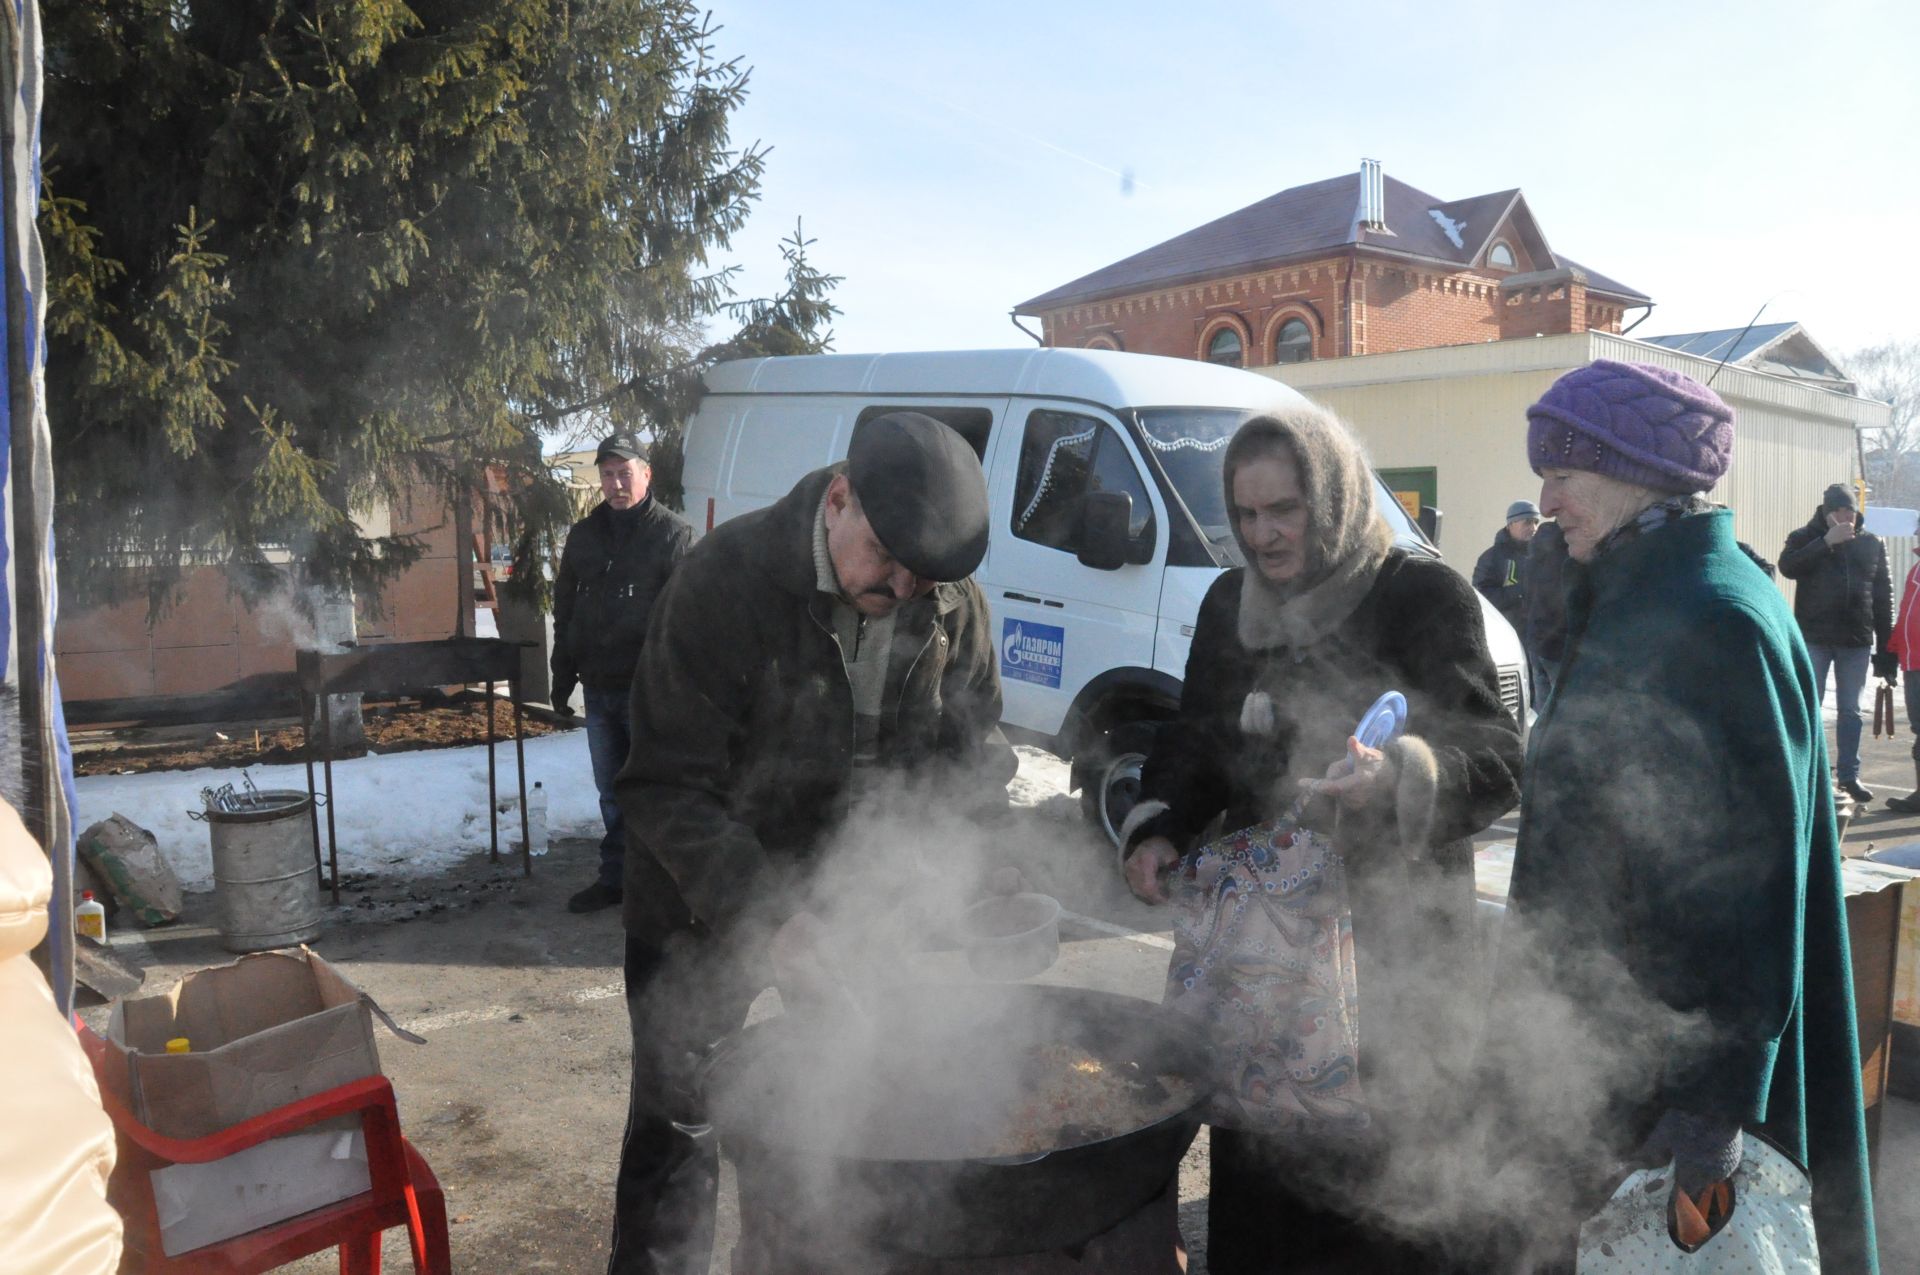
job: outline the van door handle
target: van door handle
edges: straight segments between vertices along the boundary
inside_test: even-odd
[[[1008,590],[1003,592],[1003,597],[1016,601],[1034,604],[1042,604],[1044,600],[1042,598]]]

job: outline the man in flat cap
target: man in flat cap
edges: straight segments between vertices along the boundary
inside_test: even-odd
[[[557,710],[569,714],[573,689],[582,686],[589,754],[605,830],[596,880],[570,897],[567,908],[576,914],[596,911],[621,902],[625,835],[612,783],[626,759],[629,746],[628,701],[637,661],[657,598],[693,539],[689,524],[650,495],[651,471],[645,446],[631,433],[615,433],[600,443],[596,457],[603,500],[569,530],[555,582],[551,701]]]
[[[611,1275],[708,1270],[717,1166],[715,1145],[689,1078],[704,1046],[739,1026],[749,1001],[772,981],[789,992],[827,972],[819,920],[804,909],[813,856],[862,800],[904,780],[983,812],[1004,811],[1015,758],[998,729],[1002,698],[988,606],[971,576],[987,550],[989,501],[979,460],[957,433],[924,414],[903,411],[871,419],[855,430],[847,460],[809,474],[775,504],[717,526],[687,557],[659,603],[632,692],[633,749],[616,785],[630,837],[625,879],[626,991],[634,1039],[633,1087],[617,1185]]]

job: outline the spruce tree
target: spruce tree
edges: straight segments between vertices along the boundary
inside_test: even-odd
[[[668,429],[685,411],[702,357],[680,339],[728,302],[727,276],[708,261],[740,229],[755,195],[765,151],[731,143],[728,120],[747,89],[746,69],[715,52],[715,32],[694,5],[660,0],[71,0],[46,9],[45,197],[41,217],[49,264],[48,389],[54,437],[62,582],[70,597],[105,598],[133,581],[164,595],[187,560],[222,562],[244,589],[275,580],[274,551],[285,548],[311,597],[366,592],[419,556],[413,540],[364,534],[353,513],[429,486],[463,500],[486,465],[504,466],[523,549],[549,539],[567,512],[563,494],[539,462],[541,430],[589,404],[619,424]],[[774,299],[769,322],[821,347],[832,279],[813,275],[807,297]]]

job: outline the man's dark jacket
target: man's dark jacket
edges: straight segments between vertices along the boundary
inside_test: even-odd
[[[569,530],[554,588],[554,639],[551,668],[556,702],[578,682],[593,690],[626,691],[633,680],[635,666],[656,603],[677,563],[687,552],[693,539],[690,525],[651,495],[636,508],[618,513],[603,501]]]
[[[1817,510],[1809,523],[1789,535],[1777,563],[1780,573],[1797,582],[1793,611],[1808,645],[1886,649],[1892,623],[1892,594],[1889,568],[1883,544],[1878,537],[1863,531],[1841,545],[1831,546],[1824,540],[1829,527],[1824,510]]]
[[[1539,528],[1530,544],[1522,574],[1527,600],[1523,640],[1527,650],[1534,658],[1556,664],[1562,658],[1566,644],[1565,573],[1569,556],[1563,533],[1557,522],[1546,522]]]
[[[1509,529],[1503,526],[1496,534],[1493,544],[1481,554],[1476,563],[1472,577],[1472,585],[1492,603],[1518,633],[1524,632],[1526,609],[1526,584],[1524,571],[1530,545],[1514,539]]]
[[[818,590],[812,533],[835,466],[811,473],[775,504],[724,523],[696,544],[659,601],[631,693],[632,749],[615,787],[629,830],[623,917],[630,936],[659,940],[696,922],[715,931],[749,927],[762,933],[805,907],[803,862],[847,814],[853,770],[855,724],[852,689],[831,623],[832,597]],[[999,729],[1001,686],[988,606],[970,578],[901,605],[896,615],[878,747],[882,767],[909,774],[930,793],[977,810],[1003,813],[1016,760]]]

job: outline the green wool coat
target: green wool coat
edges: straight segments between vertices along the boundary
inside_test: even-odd
[[[1588,1076],[1602,1096],[1589,1149],[1630,1150],[1666,1108],[1732,1118],[1765,1132],[1810,1168],[1823,1267],[1832,1273],[1877,1270],[1838,839],[1818,702],[1808,655],[1780,593],[1737,547],[1726,510],[1683,518],[1618,545],[1589,566],[1569,568],[1567,652],[1554,691],[1532,734],[1523,785],[1521,825],[1496,987],[1530,1023],[1563,1022],[1564,1030],[1532,1032],[1507,1019],[1519,1056],[1559,1077]]]

